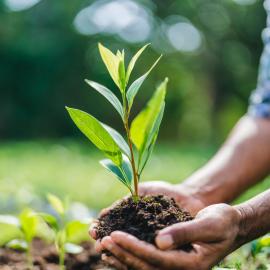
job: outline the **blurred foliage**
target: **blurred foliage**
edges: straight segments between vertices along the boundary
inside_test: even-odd
[[[102,121],[121,127],[117,114],[111,113],[110,108],[98,94],[91,92],[83,80],[87,78],[94,79],[112,89],[116,89],[98,56],[97,43],[99,40],[112,49],[125,48],[128,57],[143,44],[150,41],[153,47],[145,53],[140,65],[146,69],[135,70],[134,79],[145,72],[159,53],[165,53],[161,63],[150,76],[139,96],[134,113],[142,108],[155,86],[167,75],[170,79],[164,123],[165,128],[161,128],[161,137],[169,139],[181,139],[206,141],[222,139],[235,122],[246,110],[249,94],[256,84],[258,62],[262,50],[261,33],[266,21],[262,1],[234,0],[192,0],[178,1],[174,0],[162,1],[139,0],[132,2],[146,10],[152,21],[151,32],[145,39],[138,42],[119,35],[109,29],[89,35],[80,34],[75,27],[74,20],[79,12],[90,5],[99,5],[116,1],[93,1],[89,0],[67,1],[42,0],[30,8],[19,11],[11,11],[7,4],[21,0],[2,0],[0,7],[0,138],[11,138],[58,137],[79,135],[64,110],[65,105],[77,107],[92,113]],[[172,42],[182,43],[175,31],[180,27],[174,22],[184,22],[192,24],[196,29],[189,29],[185,39],[191,38],[190,49],[194,44],[191,33],[201,42],[199,47],[189,51],[178,50],[166,41],[163,29],[169,25],[175,23],[169,32]],[[115,12],[122,21],[129,18],[120,9]],[[131,28],[126,28],[126,35],[132,36]],[[247,5],[236,4],[246,2],[251,4]],[[117,4],[126,2],[118,0]]]

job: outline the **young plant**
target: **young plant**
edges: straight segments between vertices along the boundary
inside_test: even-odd
[[[151,154],[156,141],[159,129],[164,112],[166,88],[168,79],[165,79],[156,90],[144,109],[137,115],[130,125],[130,114],[134,101],[135,97],[145,80],[161,58],[161,55],[146,73],[129,85],[130,76],[139,57],[146,48],[148,44],[141,48],[133,57],[126,70],[125,65],[125,50],[119,51],[115,54],[101,44],[98,45],[101,57],[111,77],[118,88],[122,99],[121,102],[113,92],[106,87],[94,81],[86,80],[84,81],[97,91],[107,99],[119,114],[122,120],[126,135],[126,140],[115,130],[96,119],[95,117],[83,111],[77,109],[66,107],[73,121],[85,136],[99,149],[103,152],[108,159],[100,160],[101,165],[112,173],[129,189],[135,201],[138,201],[138,185],[143,170]]]
[[[43,226],[46,224],[36,215],[36,213],[30,209],[26,209],[21,212],[18,218],[14,216],[6,215],[0,215],[0,228],[2,236],[0,239],[0,245],[3,245],[9,248],[18,250],[22,250],[26,252],[28,269],[33,269],[33,261],[31,249],[34,237],[38,237],[48,239],[50,238],[50,234],[47,227]]]
[[[38,215],[54,230],[55,234],[55,246],[58,251],[59,255],[59,265],[61,270],[65,270],[65,253],[77,254],[82,252],[83,248],[79,244],[88,239],[88,229],[91,221],[80,220],[76,220],[68,221],[68,203],[63,202],[56,196],[52,194],[48,194],[47,198],[51,206],[57,214],[58,218],[52,215],[45,213],[39,213]]]

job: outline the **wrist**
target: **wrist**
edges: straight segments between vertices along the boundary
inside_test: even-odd
[[[239,229],[238,234],[236,239],[236,243],[237,247],[239,247],[244,244],[252,240],[253,240],[252,233],[251,235],[252,225],[256,218],[256,215],[253,208],[248,204],[239,204],[241,205],[234,206],[234,207],[238,213],[239,219],[239,225],[238,223]]]

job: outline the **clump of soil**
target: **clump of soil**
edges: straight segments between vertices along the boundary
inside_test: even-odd
[[[96,270],[107,269],[105,265],[101,261],[100,256],[95,251],[92,242],[86,242],[82,244],[84,250],[79,254],[75,255],[67,254],[65,262],[67,270]],[[59,259],[56,251],[53,245],[48,245],[41,240],[35,239],[32,247],[34,267],[33,270],[60,270],[58,265]],[[0,248],[0,270],[28,270],[25,253],[6,248]]]
[[[97,228],[97,235],[100,239],[111,234],[112,232],[117,230],[126,232],[133,235],[139,239],[150,243],[155,244],[155,237],[158,231],[176,223],[188,221],[193,219],[191,215],[186,211],[178,206],[174,199],[161,195],[156,196],[150,196],[140,197],[138,202],[136,202],[130,197],[123,200],[106,214],[99,219],[99,224]]]

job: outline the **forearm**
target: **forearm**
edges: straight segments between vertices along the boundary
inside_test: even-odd
[[[239,246],[243,244],[253,240],[265,234],[270,231],[270,189],[265,192],[242,204],[235,206],[235,207],[239,212],[241,217],[240,222],[240,229],[237,241],[237,245]]]
[[[223,202],[230,202],[245,190],[259,181],[269,174],[270,170],[270,120],[260,119],[256,119],[246,116],[241,119],[232,132],[229,138],[215,156],[202,168],[196,172],[182,184],[197,196],[200,196],[204,200],[206,205]]]

